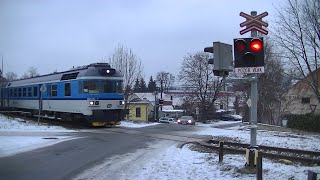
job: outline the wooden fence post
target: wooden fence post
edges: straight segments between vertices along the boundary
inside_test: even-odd
[[[223,141],[219,141],[219,162],[222,162],[223,160],[223,146],[224,142]]]
[[[257,161],[257,167],[256,165],[257,169],[257,180],[262,180],[262,152],[260,151],[256,151],[257,154],[258,152]]]
[[[314,172],[310,170],[308,170],[308,180],[317,180],[317,173]]]

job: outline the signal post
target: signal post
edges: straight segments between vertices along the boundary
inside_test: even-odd
[[[248,147],[247,152],[246,164],[250,167],[254,166],[256,161],[255,160],[257,145],[256,141],[257,131],[257,96],[258,92],[257,87],[257,73],[264,73],[264,45],[263,38],[258,36],[257,32],[267,35],[268,31],[263,28],[269,25],[261,19],[269,14],[267,12],[257,15],[257,11],[252,11],[251,15],[241,12],[240,16],[246,18],[246,21],[241,23],[239,27],[247,27],[239,32],[242,35],[248,32],[251,32],[251,38],[238,38],[234,39],[234,69],[235,73],[246,74],[250,75],[246,78],[234,79],[225,79],[225,77],[229,75],[229,72],[233,70],[232,63],[232,49],[230,49],[231,45],[223,44],[225,43],[215,42],[213,43],[213,47],[205,47],[204,52],[214,53],[214,59],[210,59],[208,64],[214,64],[214,69],[213,71],[215,76],[223,76],[224,82],[245,81],[251,81],[251,90],[250,99],[246,102],[250,108],[250,147]]]
[[[240,24],[240,28],[246,26],[246,28],[240,31],[241,36],[242,35],[250,31],[251,31],[251,38],[240,38],[234,39],[235,72],[243,74],[252,74],[247,78],[251,83],[251,89],[250,98],[247,103],[250,108],[250,146],[246,152],[246,163],[249,167],[253,167],[255,164],[257,144],[256,142],[257,132],[257,98],[258,100],[257,75],[259,73],[264,73],[264,49],[263,38],[258,36],[258,31],[263,34],[267,35],[268,31],[261,27],[263,26],[267,27],[269,25],[261,19],[269,14],[267,12],[257,15],[257,11],[252,11],[251,15],[241,12],[239,16],[246,18],[246,21]]]

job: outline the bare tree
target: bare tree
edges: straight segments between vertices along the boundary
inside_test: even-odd
[[[202,52],[199,52],[194,54],[190,54],[185,57],[184,58],[180,72],[179,78],[186,88],[186,91],[188,91],[188,96],[185,98],[187,103],[199,106],[202,117],[203,120],[207,119],[210,112],[213,112],[214,108],[214,103],[222,86],[222,81],[218,78],[213,75],[213,66],[208,64],[208,62],[210,55]],[[194,110],[191,111],[194,112]]]
[[[278,116],[280,115],[281,103],[282,97],[285,92],[290,84],[288,82],[291,80],[285,76],[284,71],[284,67],[281,62],[281,58],[278,53],[275,53],[275,49],[273,43],[269,38],[265,38],[264,48],[265,54],[265,73],[259,75],[258,78],[258,118],[259,122],[271,124],[278,124]]]
[[[18,79],[18,75],[16,73],[12,72],[7,72],[5,75],[6,80],[8,81],[12,81]]]
[[[39,73],[38,73],[36,68],[32,66],[33,67],[29,67],[27,71],[28,72],[26,72],[22,75],[22,79],[30,78],[39,76]]]
[[[297,79],[305,79],[305,80],[318,98],[319,103],[320,101],[320,93],[319,89],[320,87],[319,80],[316,73],[313,72],[319,67],[319,60],[320,50],[319,46],[320,40],[320,0],[306,0],[302,1],[296,0],[288,0],[285,6],[278,9],[277,10],[278,17],[276,23],[277,25],[273,33],[283,56],[287,60],[287,64],[291,70],[290,74]]]
[[[159,86],[161,87],[161,83],[163,87],[163,88],[165,92],[168,92],[170,87],[173,85],[175,79],[174,75],[171,74],[171,73],[163,71],[159,72],[158,72],[156,77],[156,81],[157,81]]]
[[[143,71],[143,66],[142,66],[140,58],[135,54],[134,54],[132,50],[127,48],[122,45],[119,45],[115,50],[111,57],[110,56],[109,61],[110,65],[122,74],[124,78],[124,84],[125,90],[124,92],[125,108],[127,108],[127,104],[129,95],[132,91],[132,88],[134,84],[136,79],[140,79],[142,77]]]

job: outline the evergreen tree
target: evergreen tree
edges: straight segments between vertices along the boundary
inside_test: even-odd
[[[157,90],[156,81],[152,79],[154,78],[151,76],[149,80],[148,87],[148,92],[153,92]]]
[[[140,79],[139,90],[141,92],[147,92],[147,88],[145,80],[142,78]]]
[[[139,79],[136,79],[133,89],[133,92],[137,93],[140,92],[140,86]]]

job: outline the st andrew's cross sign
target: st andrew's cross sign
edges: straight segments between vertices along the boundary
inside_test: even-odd
[[[266,35],[268,34],[268,31],[262,28],[264,25],[264,27],[268,27],[268,23],[267,23],[263,21],[262,22],[262,18],[267,16],[269,14],[266,12],[262,13],[256,16],[252,16],[243,12],[241,12],[240,15],[241,16],[247,19],[246,20],[246,21],[241,23],[240,26],[241,27],[247,26],[246,27],[246,28],[240,31],[241,36],[242,35],[250,31],[252,31],[254,30]]]

